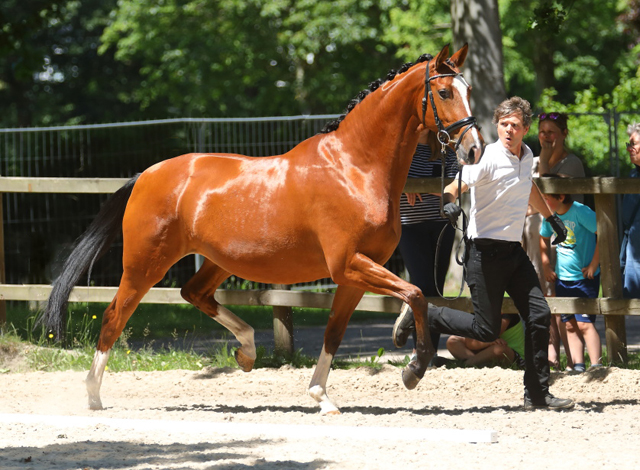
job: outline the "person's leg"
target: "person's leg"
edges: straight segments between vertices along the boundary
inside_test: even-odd
[[[550,335],[548,351],[548,359],[550,367],[555,367],[558,371],[560,367],[560,334],[556,318],[559,315],[552,315],[550,323]]]
[[[565,323],[570,352],[574,362],[574,369],[578,371],[584,371],[584,348],[585,344],[584,339],[576,322],[575,315],[571,315]]]
[[[496,364],[505,367],[509,367],[515,361],[515,352],[510,347],[505,344],[500,344],[494,343],[484,349],[479,351],[465,361],[465,365],[472,367],[477,366],[491,365]]]
[[[585,315],[580,317],[577,324],[584,339],[589,357],[592,365],[599,365],[601,362],[602,350],[600,337],[595,326],[595,315],[591,315],[589,316]]]
[[[562,343],[564,347],[566,357],[567,361],[567,367],[574,368],[574,362],[571,356],[567,334],[566,325],[562,320],[560,315],[552,315],[555,319],[557,325]],[[552,317],[552,321],[555,320]]]
[[[551,312],[542,293],[536,272],[531,262],[522,248],[518,247],[513,250],[512,259],[515,267],[512,271],[506,291],[512,299],[525,324],[525,372],[524,376],[525,396],[534,403],[542,403],[549,394],[549,379],[550,373],[548,357],[549,333]]]
[[[398,248],[402,257],[410,278],[410,282],[422,290],[424,297],[438,296],[435,286],[434,267],[434,262],[436,254],[436,243],[439,232],[434,235],[434,223],[430,221],[425,221],[420,223],[404,225],[402,227],[402,233]],[[440,335],[437,331],[430,331],[430,335],[432,343],[437,351]],[[414,344],[415,346],[415,331],[413,331]]]
[[[494,341],[499,336],[501,324],[501,310],[504,297],[505,286],[510,276],[509,265],[510,251],[503,246],[479,247],[472,243],[469,252],[469,257],[466,263],[467,280],[474,309],[474,314],[445,307],[438,307],[430,305],[428,315],[429,327],[440,332],[474,339],[485,342]]]
[[[451,355],[456,359],[465,361],[473,357],[474,353],[473,351],[466,347],[464,338],[460,336],[452,335],[447,339],[446,346]]]

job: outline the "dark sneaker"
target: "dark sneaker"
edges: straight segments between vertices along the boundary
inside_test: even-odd
[[[402,309],[395,322],[392,333],[392,339],[396,348],[402,348],[406,343],[408,338],[415,330],[415,326],[413,312],[407,303],[403,303]]]
[[[529,397],[525,396],[524,401],[524,409],[527,410],[542,409],[546,408],[547,409],[559,411],[564,410],[568,410],[573,408],[575,404],[573,400],[569,399],[564,399],[555,397],[551,394],[547,394],[543,401],[532,401]]]

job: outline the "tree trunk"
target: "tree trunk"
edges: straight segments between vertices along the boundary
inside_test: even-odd
[[[502,34],[497,0],[451,0],[451,12],[453,32],[454,51],[465,43],[469,43],[469,54],[463,69],[464,74],[468,81],[473,87],[471,98],[472,114],[477,117],[482,129],[482,133],[487,143],[491,143],[497,139],[496,127],[492,124],[493,113],[498,104],[507,98],[504,81],[503,64]]]

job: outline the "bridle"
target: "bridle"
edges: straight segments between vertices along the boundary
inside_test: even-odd
[[[435,124],[438,127],[437,138],[441,146],[440,152],[442,161],[441,184],[441,190],[442,196],[444,196],[444,172],[446,155],[446,148],[450,143],[454,143],[454,148],[456,153],[460,145],[465,134],[473,127],[480,130],[477,120],[474,116],[468,116],[457,121],[446,127],[442,123],[438,115],[430,82],[436,79],[446,77],[460,77],[465,81],[461,73],[438,74],[430,77],[430,65],[431,59],[427,63],[425,77],[425,95],[422,101],[422,119],[423,125],[426,129],[426,120],[427,102],[430,102],[434,117]],[[465,262],[468,255],[468,239],[466,233],[467,222],[466,215],[462,210],[463,224],[462,232],[463,234],[458,250],[464,245],[464,252],[461,258],[456,254],[455,258],[457,263],[463,267],[463,277],[458,295],[455,297],[445,297],[436,283],[436,289],[441,297],[448,300],[455,300],[461,297],[466,279],[466,269]],[[457,140],[451,139],[450,134],[461,128],[464,128]],[[436,243],[436,254],[440,249],[441,240],[445,230],[444,226]],[[458,190],[459,198],[461,195],[461,169],[458,173]],[[443,207],[444,197],[440,198],[440,213],[441,217],[445,218]],[[437,254],[434,266],[434,279],[437,279]]]
[[[438,128],[437,136],[438,140],[441,145],[441,155],[446,153],[445,147],[453,142],[456,152],[464,136],[471,128],[476,127],[479,131],[479,126],[477,120],[474,116],[469,116],[461,119],[446,127],[442,123],[439,117],[433,96],[432,88],[430,84],[432,80],[445,77],[456,77],[460,76],[464,80],[462,73],[438,74],[430,77],[430,59],[427,63],[425,77],[425,95],[422,101],[422,123],[426,127],[425,121],[428,101],[430,102],[434,117],[435,124]],[[464,127],[464,129],[457,140],[451,139],[450,134],[455,131]]]

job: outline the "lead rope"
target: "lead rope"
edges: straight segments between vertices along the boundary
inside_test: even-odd
[[[466,263],[469,252],[469,241],[467,235],[467,218],[466,213],[462,210],[461,191],[461,176],[462,168],[459,164],[458,179],[458,199],[462,212],[463,223],[462,224],[462,229],[458,229],[456,225],[452,224],[455,230],[462,230],[462,237],[456,249],[455,259],[458,265],[462,266],[463,273],[460,287],[458,295],[454,297],[445,297],[441,291],[437,281],[439,252],[441,248],[441,241],[447,225],[445,225],[441,231],[437,241],[434,262],[434,279],[437,291],[440,297],[446,300],[458,300],[462,295],[466,281]],[[444,211],[444,180],[446,152],[446,144],[441,141],[441,159],[442,163],[441,180],[441,189],[440,212],[441,217],[445,218]],[[464,246],[464,252],[460,258],[460,248]]]

